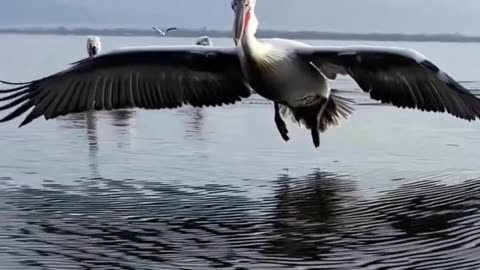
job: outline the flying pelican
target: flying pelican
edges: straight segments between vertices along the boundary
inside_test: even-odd
[[[202,36],[198,38],[196,42],[196,45],[207,46],[211,46],[213,45],[211,39],[207,36]]]
[[[101,45],[100,38],[96,36],[89,36],[87,39],[87,50],[89,57],[94,57],[100,53],[101,49]]]
[[[329,79],[333,80],[339,75],[349,75],[373,99],[402,108],[411,108],[433,112],[447,112],[456,117],[470,121],[480,118],[480,100],[446,73],[416,51],[399,48],[362,46],[331,47],[311,46],[300,42],[281,39],[258,40],[254,37],[259,23],[254,12],[256,0],[232,0],[232,7],[235,13],[234,24],[234,47],[196,46],[162,46],[122,48],[73,63],[71,67],[47,77],[23,83],[3,82],[16,87],[0,91],[11,94],[0,99],[10,103],[0,106],[0,110],[16,108],[3,118],[0,122],[9,121],[32,109],[19,126],[24,126],[40,116],[50,119],[62,115],[90,110],[108,110],[133,107],[149,109],[176,108],[186,104],[194,106],[212,106],[232,104],[251,95],[253,89],[260,95],[274,102],[274,120],[283,139],[288,142],[288,131],[280,115],[291,113],[296,121],[305,125],[311,132],[313,143],[317,148],[320,143],[319,132],[324,132],[329,127],[337,125],[340,118],[347,118],[352,112],[352,101],[340,96],[338,92],[331,89]]]
[[[164,31],[161,29],[157,27],[153,27],[154,30],[158,32],[161,36],[165,36],[169,31],[177,30],[177,28],[175,27],[168,28]]]

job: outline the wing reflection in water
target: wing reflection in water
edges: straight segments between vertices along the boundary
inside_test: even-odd
[[[98,141],[97,120],[96,113],[98,112],[93,111],[89,111],[85,113],[78,113],[66,115],[57,119],[57,122],[61,123],[60,127],[70,129],[74,129],[85,130],[86,136],[89,152],[89,165],[91,172],[91,177],[100,177],[100,173],[98,169],[98,161],[97,157],[98,153]]]
[[[186,117],[185,123],[186,127],[186,133],[185,138],[190,138],[198,142],[204,140],[203,135],[204,121],[204,115],[203,108],[193,107],[185,107],[187,108],[182,108],[177,111],[178,114]]]
[[[106,112],[111,120],[112,126],[116,127],[115,132],[115,136],[121,137],[117,141],[117,145],[119,149],[125,148],[130,146],[130,138],[132,137],[134,129],[133,124],[136,115],[134,110],[115,110],[111,111]]]
[[[433,180],[405,184],[396,189],[380,194],[374,199],[363,199],[354,179],[326,172],[316,171],[306,177],[294,178],[283,175],[274,180],[273,195],[255,199],[245,197],[248,193],[242,189],[227,185],[185,186],[134,180],[83,179],[75,187],[49,183],[42,189],[6,187],[0,190],[1,217],[0,235],[7,236],[1,242],[6,248],[7,259],[2,259],[3,264],[13,264],[20,262],[32,269],[74,265],[84,269],[99,267],[114,269],[210,269],[215,268],[258,269],[287,269],[300,266],[318,269],[453,269],[480,269],[480,240],[479,179],[448,186]]]
[[[108,114],[111,115],[111,121],[113,126],[122,127],[127,127],[131,125],[131,120],[135,115],[135,111],[131,110],[114,110],[112,111],[108,111]],[[121,130],[124,131],[126,130]]]
[[[98,167],[98,152],[99,148],[97,123],[99,119],[106,118],[110,120],[113,127],[116,127],[115,132],[115,136],[121,137],[116,140],[118,148],[128,147],[132,133],[132,123],[135,118],[135,111],[129,110],[115,110],[113,111],[91,111],[84,113],[78,113],[66,115],[62,117],[57,118],[57,121],[61,124],[60,127],[70,129],[85,130],[89,153],[89,158],[90,162],[89,166],[92,172],[91,177],[96,178],[100,177],[100,173]]]

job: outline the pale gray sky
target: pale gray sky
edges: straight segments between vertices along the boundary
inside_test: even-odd
[[[459,33],[480,35],[480,0],[474,0],[283,0],[257,0],[257,13],[262,29],[298,29],[328,31],[355,32],[447,33]],[[231,29],[232,15],[230,8],[230,0],[2,0],[2,7],[0,11],[0,26],[19,24],[28,25],[36,24],[41,25],[87,25],[104,27],[126,26],[149,27],[153,25],[166,26],[174,25],[180,27],[205,27],[217,29]]]

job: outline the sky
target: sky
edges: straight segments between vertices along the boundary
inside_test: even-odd
[[[280,0],[257,0],[256,14],[260,22],[260,28],[267,29],[308,30],[363,33],[379,32],[384,33],[457,33],[472,35],[480,35],[480,0],[474,0]],[[22,25],[59,26],[130,27],[150,27],[154,25],[162,27],[173,26],[194,28],[208,27],[210,29],[231,29],[233,13],[230,8],[230,0],[2,0],[2,7],[0,11],[0,27]]]

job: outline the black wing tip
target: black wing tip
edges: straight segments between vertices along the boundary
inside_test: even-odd
[[[470,90],[465,87],[459,82],[454,79],[449,75],[445,72],[441,70],[441,69],[428,59],[424,59],[424,60],[420,62],[421,65],[433,72],[438,76],[440,80],[444,81],[448,86],[456,91],[461,93],[470,95],[475,96]]]
[[[28,82],[14,82],[2,80],[0,80],[0,83],[7,85],[24,85],[32,83],[30,82],[32,81]]]
[[[427,59],[425,59],[419,63],[428,69],[436,73],[437,73],[441,72],[440,68],[434,64],[434,63]]]
[[[8,115],[1,119],[0,118],[0,123],[2,123],[10,121],[19,116],[21,115],[14,116]],[[17,128],[21,128],[27,125],[32,122],[33,119],[29,119],[28,117],[22,121],[18,126]]]
[[[19,125],[18,128],[20,128],[27,125],[33,121],[34,119],[30,117],[27,116]]]
[[[4,111],[14,107],[13,111],[8,113],[7,115],[0,119],[0,123],[7,122],[16,118],[24,114],[28,110],[34,106],[32,99],[32,92],[35,88],[35,84],[41,80],[37,80],[26,82],[13,82],[2,80],[0,82],[7,85],[16,86],[11,88],[7,89],[0,90],[0,95],[4,95],[8,93],[13,93],[9,95],[0,98],[0,102],[6,102],[0,106],[0,111]],[[20,127],[28,123],[27,122],[20,124],[19,128]]]
[[[480,119],[480,97],[468,89],[459,82],[452,78],[450,75],[443,71],[436,65],[428,59],[424,59],[424,60],[420,62],[421,65],[432,72],[449,88],[457,93],[459,98],[465,106],[464,113],[458,110],[452,110],[446,107],[436,111],[436,112],[441,113],[448,113],[460,119],[467,120],[468,122],[475,121]]]
[[[447,73],[442,74],[448,79],[447,85],[458,93],[460,98],[464,103],[466,108],[467,114],[462,115],[458,113],[457,117],[461,119],[466,120],[469,122],[480,120],[480,97],[449,76]]]

